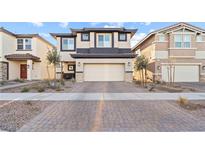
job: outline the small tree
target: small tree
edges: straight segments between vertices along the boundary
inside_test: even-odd
[[[139,56],[136,58],[134,69],[137,71],[141,72],[141,81],[143,85],[144,86],[147,81],[147,73],[148,63],[148,59],[143,55]]]
[[[49,64],[53,64],[54,68],[54,80],[56,80],[56,65],[59,64],[60,60],[60,56],[57,51],[57,50],[53,48],[53,49],[48,51],[47,56],[47,60]]]
[[[169,62],[167,68],[168,77],[168,81],[169,85],[173,85],[175,81],[175,67],[174,62],[175,64],[175,59],[173,58],[169,58],[168,61]]]

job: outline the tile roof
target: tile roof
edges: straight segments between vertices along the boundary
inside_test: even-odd
[[[27,54],[13,54],[5,55],[5,57],[6,59],[16,61],[14,60],[18,61],[25,60],[30,60],[28,59],[33,60],[39,62],[40,62],[40,58],[29,53],[25,53]]]

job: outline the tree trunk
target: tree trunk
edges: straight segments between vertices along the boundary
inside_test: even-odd
[[[63,69],[62,62],[60,63],[61,69],[61,82],[63,79]]]
[[[50,81],[50,76],[48,64],[47,67],[48,78]]]
[[[142,84],[144,87],[144,72],[142,68],[141,72],[142,70]]]
[[[54,65],[54,80],[56,80],[56,65]]]
[[[145,68],[145,87],[147,84],[147,68]]]

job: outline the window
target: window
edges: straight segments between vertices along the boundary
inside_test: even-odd
[[[202,35],[197,35],[196,37],[196,41],[199,42],[203,42],[203,40]]]
[[[74,38],[62,38],[62,43],[61,41],[62,45],[62,50],[66,50],[64,51],[69,50],[75,50],[74,42]]]
[[[25,49],[27,50],[31,50],[31,39],[25,39]]]
[[[17,49],[19,50],[23,50],[23,39],[17,39]]]
[[[31,50],[32,48],[32,43],[31,38],[20,38],[18,39],[17,40],[17,50]]]
[[[175,47],[178,48],[182,48],[182,35],[175,35],[174,37]]]
[[[184,48],[190,48],[191,46],[191,35],[184,35]]]
[[[191,35],[187,35],[189,34],[185,35],[175,35],[174,38],[174,43],[176,48],[191,48]]]
[[[126,33],[119,33],[119,41],[126,41],[127,40],[127,36]]]
[[[164,42],[165,40],[165,36],[163,35],[159,35],[159,42]]]
[[[98,37],[98,47],[111,47],[111,35],[109,34],[99,34]]]
[[[81,36],[81,41],[89,41],[90,38],[88,37],[90,37],[89,34],[90,33],[82,33]]]

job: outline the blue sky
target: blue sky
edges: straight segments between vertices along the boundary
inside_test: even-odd
[[[175,24],[175,22],[61,22],[63,23],[57,22],[0,22],[0,27],[3,27],[12,32],[17,33],[38,33],[43,37],[55,45],[56,43],[55,39],[54,39],[48,34],[51,33],[65,33],[70,31],[69,28],[74,28],[93,27],[118,27],[133,28],[137,28],[138,30],[136,34],[133,38],[131,42],[132,46],[135,44],[144,37],[150,32],[170,25]],[[190,24],[194,24],[192,25],[198,26],[205,29],[205,22],[193,22],[195,23],[190,22]]]

